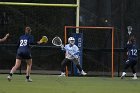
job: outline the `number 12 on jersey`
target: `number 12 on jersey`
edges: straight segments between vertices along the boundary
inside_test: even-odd
[[[137,56],[137,49],[131,49],[131,55],[133,56]]]

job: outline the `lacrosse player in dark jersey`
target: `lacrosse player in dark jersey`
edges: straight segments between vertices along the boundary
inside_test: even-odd
[[[121,79],[123,79],[126,75],[126,71],[130,66],[132,71],[133,75],[133,78],[131,79],[137,79],[136,70],[135,72],[135,67],[137,63],[137,59],[138,55],[136,54],[138,54],[138,50],[136,44],[136,39],[133,34],[132,37],[131,35],[128,41],[125,49],[127,49],[127,51],[128,59],[126,60],[124,68],[122,74]]]
[[[20,37],[18,42],[18,46],[16,58],[15,67],[14,65],[10,72],[7,78],[10,82],[12,80],[12,76],[16,70],[20,67],[21,63],[21,60],[24,59],[25,59],[27,64],[26,75],[26,81],[28,82],[32,82],[32,78],[31,80],[30,76],[32,64],[32,61],[31,50],[29,45],[34,43],[34,39],[32,35],[31,34],[31,28],[27,26],[26,28],[25,26],[25,34],[21,36]],[[40,44],[40,42],[36,42],[39,44]]]

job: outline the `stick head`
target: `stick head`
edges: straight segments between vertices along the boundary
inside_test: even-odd
[[[132,26],[127,26],[129,36],[132,32]]]
[[[56,46],[62,46],[62,41],[60,37],[57,36],[52,39],[52,44]]]
[[[46,36],[42,36],[41,40],[40,38],[40,43],[47,43],[48,42],[48,38]]]

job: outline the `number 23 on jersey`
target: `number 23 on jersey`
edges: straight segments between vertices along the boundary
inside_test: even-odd
[[[20,46],[26,46],[27,44],[27,40],[25,38],[24,40],[20,40]]]

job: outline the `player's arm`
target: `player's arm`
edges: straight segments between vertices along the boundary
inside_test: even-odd
[[[124,48],[124,51],[128,52],[126,54],[128,55],[129,54],[128,50],[132,47],[132,43],[130,39],[128,39],[128,41]]]
[[[132,43],[130,39],[131,38],[129,38],[126,45],[125,44],[124,50],[126,51],[130,48]]]
[[[41,44],[41,42],[39,41],[35,42],[34,39],[35,38],[31,35],[29,39],[30,45],[34,45]]]
[[[66,51],[67,47],[62,44],[61,46],[60,46],[62,51]]]
[[[0,42],[2,42],[6,40],[9,36],[9,32],[8,34],[6,34],[4,38],[0,39]]]
[[[130,48],[132,47],[132,43],[128,41],[124,48],[125,52],[126,51]]]
[[[132,47],[132,46],[136,41],[135,37],[133,36],[131,36],[128,40],[126,47],[128,49]]]
[[[124,47],[124,51],[126,52],[126,55],[128,55],[128,50],[130,45],[127,41],[127,43]]]

